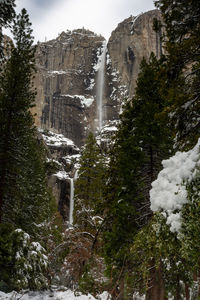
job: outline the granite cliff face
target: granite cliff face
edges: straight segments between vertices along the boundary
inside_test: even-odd
[[[153,30],[153,23],[154,17],[161,21],[161,15],[159,10],[153,10],[148,12],[141,14],[136,17],[130,17],[126,19],[121,23],[117,27],[112,33],[108,43],[108,50],[111,60],[112,64],[112,68],[118,71],[120,78],[120,83],[126,86],[128,95],[129,97],[133,96],[136,84],[137,76],[139,72],[141,62],[144,56],[148,61],[148,59],[152,51],[158,57],[160,57],[162,50],[162,46],[160,36],[161,35]]]
[[[88,119],[96,110],[94,107],[94,90],[95,72],[94,67],[97,62],[97,54],[102,45],[104,38],[84,29],[62,32],[57,39],[44,43],[38,44],[36,56],[37,69],[38,69],[35,80],[35,85],[38,91],[37,95],[35,112],[37,113],[36,122],[37,126],[48,129],[58,133],[62,133],[67,137],[72,140],[78,145],[82,145],[87,132],[89,123]]]
[[[98,130],[97,96],[98,80],[97,80],[99,67],[101,63],[101,55],[105,46],[105,40],[102,36],[98,36],[92,32],[84,29],[81,29],[72,31],[62,32],[57,39],[43,43],[39,43],[37,47],[36,60],[38,70],[35,80],[35,85],[37,88],[37,93],[36,106],[34,110],[36,114],[36,126],[43,128],[48,129],[56,133],[61,133],[66,137],[74,141],[75,145],[82,146],[89,131],[94,132]],[[160,38],[153,30],[153,18],[161,18],[159,10],[153,10],[140,15],[136,17],[130,17],[119,24],[113,32],[107,44],[107,49],[104,70],[104,81],[102,111],[102,115],[104,124],[118,119],[122,101],[125,97],[129,97],[133,96],[140,63],[143,57],[148,58],[152,50],[158,57],[161,52]]]

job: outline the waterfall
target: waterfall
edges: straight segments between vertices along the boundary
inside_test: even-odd
[[[72,178],[70,178],[70,203],[69,218],[69,225],[73,225],[73,219],[74,203],[74,179]]]
[[[73,220],[74,204],[74,180],[75,182],[78,177],[78,170],[76,170],[74,174],[74,178],[70,178],[70,202],[69,217],[69,225],[73,225]]]
[[[99,59],[99,67],[97,75],[97,102],[98,120],[98,124],[99,130],[100,132],[102,128],[103,118],[103,105],[104,87],[104,77],[105,67],[106,51],[107,47],[106,42],[103,44],[103,48],[102,53]]]

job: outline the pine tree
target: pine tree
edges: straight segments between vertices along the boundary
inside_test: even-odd
[[[167,54],[166,74],[163,93],[168,100],[169,105],[167,111],[171,117],[171,125],[175,128],[176,140],[176,149],[183,149],[187,150],[196,144],[200,131],[199,115],[200,105],[199,89],[200,79],[199,73],[200,59],[199,47],[200,41],[200,3],[192,0],[188,1],[170,0],[159,0],[155,2],[156,6],[161,10],[164,22],[165,32],[165,46]]]
[[[102,229],[104,222],[103,192],[105,185],[105,172],[106,168],[105,159],[100,147],[97,143],[94,136],[91,132],[86,141],[80,160],[80,167],[77,180],[75,184],[75,198],[74,221],[74,228],[70,236],[70,250],[68,255],[66,258],[67,264],[70,269],[70,277],[79,281],[79,289],[83,292],[89,292],[93,291],[95,293],[101,290],[100,289],[103,273],[102,242]]]
[[[126,274],[130,273],[132,268],[128,253],[131,245],[137,232],[147,223],[152,214],[150,209],[149,192],[151,187],[151,183],[156,177],[161,167],[161,160],[169,156],[169,152],[171,147],[171,134],[167,124],[167,119],[161,113],[165,106],[165,101],[160,94],[160,83],[159,79],[161,67],[161,62],[157,61],[152,53],[148,64],[144,59],[141,64],[141,71],[138,77],[136,94],[134,98],[126,103],[123,110],[118,131],[115,140],[114,148],[112,150],[106,197],[106,201],[108,220],[107,232],[105,232],[105,255],[108,266],[108,271],[115,281],[121,282],[123,290],[125,282]]]
[[[7,26],[11,21],[15,15],[14,6],[15,8],[15,0],[2,0],[0,3],[0,28],[4,26]]]
[[[0,3],[0,58],[4,57],[3,56],[3,46],[2,44],[3,40],[2,27],[6,27],[9,26],[10,22],[11,22],[15,15],[14,6],[15,8],[15,0],[2,0]]]
[[[79,176],[76,182],[75,189],[75,225],[76,223],[85,230],[89,225],[88,216],[94,216],[98,214],[102,214],[103,189],[105,181],[104,182],[105,165],[104,158],[94,136],[91,132],[88,137],[81,157],[80,162]]]
[[[3,69],[0,75],[0,133],[1,137],[0,144],[0,218],[1,222],[8,222],[20,227],[29,233],[33,234],[34,228],[36,229],[38,224],[42,222],[49,213],[49,196],[46,185],[45,171],[43,166],[44,158],[41,148],[37,141],[36,131],[30,110],[34,102],[35,92],[32,87],[32,78],[34,70],[34,62],[35,48],[33,45],[33,39],[28,16],[24,8],[21,13],[15,19],[12,29],[15,45],[11,43],[10,50],[10,54],[6,61],[3,65]]]
[[[46,288],[48,284],[47,275],[48,261],[45,249],[37,242],[33,242],[30,236],[26,233],[20,229],[13,230],[15,229],[9,224],[0,224],[0,289],[4,291],[12,291],[13,289],[18,290],[29,288],[33,290]]]

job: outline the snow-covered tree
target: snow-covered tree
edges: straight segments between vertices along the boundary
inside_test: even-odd
[[[0,283],[1,289],[7,290],[11,290],[13,289],[18,290],[25,289],[29,288],[33,290],[46,288],[48,285],[48,261],[45,249],[39,244],[41,243],[31,241],[31,239],[29,235],[20,229],[12,230],[8,224],[1,224],[0,227],[1,238],[0,249]]]

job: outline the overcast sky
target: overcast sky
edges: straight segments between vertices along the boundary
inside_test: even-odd
[[[119,23],[131,15],[135,16],[142,12],[145,12],[155,8],[152,0],[16,0],[17,8],[18,13],[23,6],[27,9],[32,23],[33,33],[35,37],[35,42],[39,41],[43,42],[45,39],[49,40],[57,37],[60,32],[70,29],[70,30],[84,27],[93,31],[98,34],[102,34],[107,40],[111,33],[116,27],[118,23]]]

